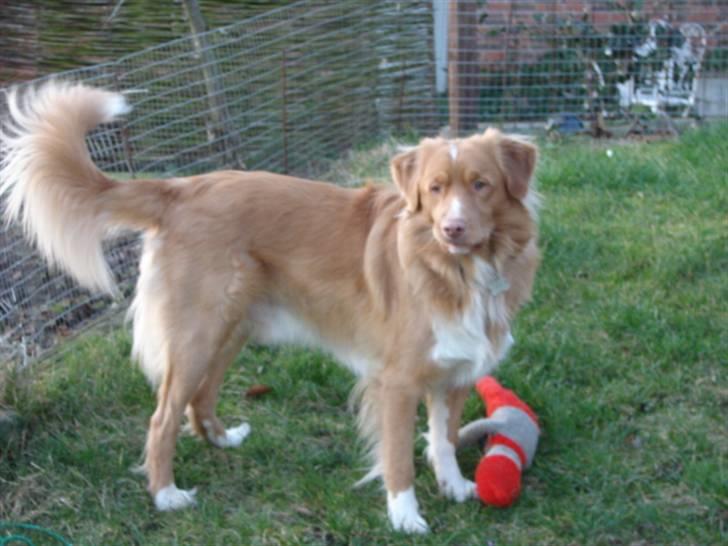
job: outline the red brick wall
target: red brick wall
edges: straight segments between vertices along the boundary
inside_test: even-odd
[[[554,34],[553,18],[577,21],[584,14],[588,14],[589,21],[601,32],[608,32],[611,25],[630,21],[625,9],[614,9],[615,2],[607,0],[567,0],[563,1],[511,0],[486,0],[479,9],[478,40],[477,46],[481,63],[485,67],[500,64],[507,60],[511,63],[533,62],[550,48],[547,37]],[[694,22],[703,25],[709,37],[708,47],[728,47],[728,1],[721,0],[645,0],[641,14],[645,20],[662,19],[672,23]]]

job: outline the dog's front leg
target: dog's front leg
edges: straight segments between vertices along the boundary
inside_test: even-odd
[[[395,530],[411,533],[426,533],[429,529],[427,524],[420,514],[414,490],[414,463],[413,458],[415,419],[420,396],[409,387],[397,386],[384,386],[381,390],[381,414],[382,422],[381,453],[385,487],[387,491],[387,504],[389,518]]]
[[[470,392],[470,388],[458,388],[450,389],[439,387],[429,392],[427,397],[428,419],[428,431],[426,435],[428,443],[426,455],[435,472],[439,488],[442,494],[458,502],[462,502],[475,496],[475,483],[463,477],[456,458],[456,449],[459,425],[464,404]]]

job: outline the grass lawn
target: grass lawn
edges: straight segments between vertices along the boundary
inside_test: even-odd
[[[533,300],[515,323],[516,346],[497,374],[541,415],[544,431],[533,467],[527,472],[520,501],[508,510],[486,508],[473,501],[460,506],[439,498],[433,475],[422,456],[423,441],[416,443],[419,503],[434,532],[424,538],[409,538],[390,532],[383,493],[376,483],[355,491],[351,486],[366,468],[346,402],[353,379],[324,354],[288,348],[246,348],[230,371],[222,393],[220,413],[227,425],[249,420],[254,434],[237,450],[216,450],[185,434],[179,439],[176,466],[178,486],[198,486],[199,507],[178,513],[154,513],[143,479],[130,470],[138,463],[154,399],[140,372],[129,364],[130,335],[121,328],[86,334],[61,356],[6,379],[0,398],[22,416],[21,430],[0,446],[0,520],[34,522],[63,534],[78,544],[192,544],[196,545],[351,544],[507,545],[511,544],[708,545],[728,542],[728,151],[728,124],[688,133],[680,141],[643,144],[604,142],[544,143],[538,183],[546,199],[542,219],[543,262]],[[339,164],[335,172],[386,178],[388,148],[358,153]],[[464,474],[472,474],[480,454],[473,448],[460,454]],[[248,400],[242,394],[253,384],[271,385],[271,394]],[[482,415],[481,402],[473,394],[465,411],[469,420]]]

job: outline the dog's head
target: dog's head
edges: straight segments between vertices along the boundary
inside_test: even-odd
[[[441,138],[425,139],[415,148],[394,157],[391,163],[392,177],[406,200],[406,209],[410,217],[417,217],[431,226],[432,236],[443,250],[452,254],[466,255],[475,252],[497,253],[495,246],[500,242],[511,244],[525,243],[522,239],[530,233],[533,221],[526,202],[537,159],[537,148],[528,142],[503,134],[499,130],[489,129],[485,133],[464,139],[450,140]]]

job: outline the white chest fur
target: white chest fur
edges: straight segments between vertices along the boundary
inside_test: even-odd
[[[460,316],[451,318],[434,317],[432,327],[435,342],[431,354],[433,359],[440,367],[451,371],[451,382],[458,386],[468,385],[491,371],[505,355],[513,340],[507,327],[508,322],[503,289],[503,280],[489,263],[476,258],[476,272],[471,292],[471,301]],[[486,334],[486,327],[492,322],[497,322],[505,326],[503,339],[493,344]]]

